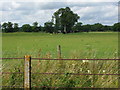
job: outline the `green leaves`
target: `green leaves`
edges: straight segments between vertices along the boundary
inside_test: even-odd
[[[72,11],[70,11],[72,10],[68,7],[64,8],[61,8],[57,11],[54,13],[55,19],[55,25],[58,27],[62,27],[63,25],[64,29],[64,32],[67,33],[71,32],[71,29],[74,25],[76,21],[77,23],[77,21],[80,17]],[[56,29],[58,29],[57,27]],[[61,29],[61,31],[62,31],[62,30]]]

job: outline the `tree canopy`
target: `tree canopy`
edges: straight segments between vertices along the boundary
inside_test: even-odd
[[[60,27],[61,29],[65,28],[63,29],[65,30],[61,30],[61,32],[67,33],[71,32],[73,25],[74,27],[75,22],[77,22],[80,17],[72,11],[70,11],[72,10],[68,7],[64,8],[61,8],[54,13],[55,23],[56,30],[57,28],[59,30]],[[63,27],[63,28],[62,28],[62,27]]]

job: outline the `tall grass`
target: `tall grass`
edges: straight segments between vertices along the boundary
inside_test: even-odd
[[[117,33],[113,33],[110,32],[106,33],[88,33],[68,34],[64,35],[60,34],[57,35],[55,34],[33,33],[15,33],[3,34],[3,57],[22,57],[25,55],[32,55],[32,57],[51,58],[57,58],[57,45],[61,45],[62,49],[62,58],[97,58],[118,58],[117,54],[118,52],[118,42]],[[43,60],[43,61],[38,60],[34,61],[33,59],[32,64],[32,73],[38,73],[65,73],[61,75],[52,75],[32,74],[32,86],[42,86],[63,87],[95,87],[104,88],[102,87],[109,88],[117,88],[118,86],[118,76],[116,75],[86,75],[71,75],[71,73],[80,73],[93,74],[91,73],[98,74],[103,74],[107,73],[116,74],[118,73],[118,61],[84,61],[86,60],[78,61],[60,61],[62,60],[57,61],[53,61],[51,60],[47,61]],[[24,70],[24,61],[22,60],[3,60],[3,71],[6,72],[23,72]],[[23,74],[4,74],[3,77],[3,85],[13,86],[18,85],[23,86],[23,81],[24,79]]]
[[[45,61],[46,60],[41,61],[37,60],[33,60],[32,63],[32,86],[37,86],[62,87],[96,87],[103,88],[101,87],[108,88],[117,88],[118,86],[118,76],[116,75],[112,76],[114,75],[73,75],[70,73],[76,73],[93,74],[108,74],[108,73],[112,74],[116,74],[118,73],[117,69],[118,63],[117,61],[83,61],[85,60],[79,61],[58,61],[51,61],[53,60]],[[23,74],[4,74],[3,77],[3,85],[13,86],[18,85],[22,86],[23,85],[23,81],[24,79]],[[7,61],[2,65],[5,65],[3,69],[4,72],[22,72],[24,71],[24,67],[23,60],[10,60],[12,61]],[[37,74],[33,74],[35,73],[65,73],[63,74],[51,75]]]

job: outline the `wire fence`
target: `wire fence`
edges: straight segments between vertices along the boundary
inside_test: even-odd
[[[58,75],[62,75],[63,74],[63,75],[67,74],[72,75],[120,75],[120,74],[84,74],[74,73],[31,73],[34,74],[42,74],[51,75],[49,74],[53,75],[51,74]],[[2,72],[2,74],[24,74],[24,72]]]
[[[84,60],[104,60],[102,61],[107,60],[120,60],[120,59],[64,59],[60,58],[62,59],[58,59],[46,58],[30,58],[33,60],[69,60],[67,61],[72,60],[77,60],[75,61]],[[25,59],[23,58],[0,58],[2,60],[3,60],[10,59],[8,60],[13,59]]]
[[[118,80],[120,77],[119,69],[120,65],[119,66],[120,62],[119,64],[118,62],[118,73],[113,73],[115,74],[110,73],[106,73],[102,74],[98,73],[99,74],[93,73],[60,73],[46,72],[48,73],[44,72],[46,73],[42,72],[43,73],[39,72],[31,72],[29,73],[35,75],[33,74],[37,75],[35,74],[39,75],[37,74],[42,75],[77,75],[75,76],[80,75],[84,75],[82,76],[87,75],[91,75],[89,76],[94,75],[92,76],[101,75],[105,75],[118,76]],[[90,60],[95,61],[97,60],[102,61],[112,61],[110,60],[118,61],[119,62],[120,60],[120,59],[61,59],[63,58],[58,59],[44,58],[31,58],[32,61],[39,61],[37,60],[41,61],[45,60],[43,61],[49,61],[47,60],[52,61],[50,60],[59,61],[78,61],[87,60],[92,61]],[[96,87],[56,87],[50,86],[52,87],[46,86],[32,86],[32,88],[98,88]],[[22,71],[18,72],[1,72],[0,74],[3,74],[1,75],[6,74],[24,74],[25,72],[26,71],[20,72]],[[24,88],[24,85],[20,86],[19,85],[13,86],[15,85],[11,86],[3,86],[5,85],[1,86],[0,87],[5,88]],[[0,58],[2,60],[9,60],[16,59],[23,60],[26,58]],[[118,88],[116,89],[119,89],[120,87],[118,83]],[[26,78],[24,77],[23,77],[24,79]]]

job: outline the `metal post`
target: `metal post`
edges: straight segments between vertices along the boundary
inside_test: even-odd
[[[31,88],[31,56],[26,55],[24,61],[24,89],[26,90],[30,90]]]
[[[58,58],[61,59],[61,46],[59,45],[57,46]]]

